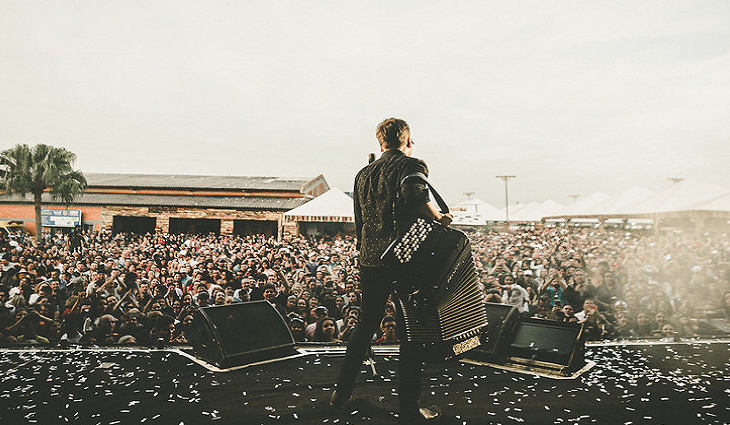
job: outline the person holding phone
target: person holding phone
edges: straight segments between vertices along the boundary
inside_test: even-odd
[[[600,313],[598,307],[592,298],[585,299],[582,312],[577,312],[575,316],[578,320],[578,322],[584,324],[584,331],[587,339],[596,340],[610,337],[613,333],[613,327],[610,322],[606,319],[604,315]]]
[[[541,285],[539,293],[542,295],[547,295],[550,299],[550,305],[554,307],[558,300],[561,306],[566,304],[566,301],[564,297],[565,290],[567,289],[567,285],[560,271],[556,268],[552,268],[548,270],[548,275],[543,284]]]
[[[526,289],[515,283],[515,280],[512,275],[507,275],[503,277],[500,287],[502,290],[502,298],[506,304],[512,305],[517,307],[520,313],[525,313],[529,312],[530,297]]]
[[[580,321],[584,321],[588,316],[596,313],[598,309],[597,305],[594,303],[593,299],[588,298],[584,301],[583,305],[583,309],[574,315]]]

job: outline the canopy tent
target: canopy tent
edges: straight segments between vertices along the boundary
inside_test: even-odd
[[[592,218],[610,216],[623,216],[627,210],[631,209],[651,196],[652,192],[650,190],[637,186],[633,186],[613,196],[606,195],[600,192],[595,193],[562,209],[543,216],[544,218],[553,219],[567,219]]]
[[[685,226],[695,227],[698,232],[710,226],[723,231],[730,230],[730,190],[698,179],[686,179],[654,194],[647,189],[639,187],[632,187],[612,196],[599,193],[590,196],[584,200],[570,205],[555,214],[543,217],[544,221],[567,220],[575,223],[584,220],[593,220],[597,223],[616,223],[625,222],[629,226],[646,226],[653,222],[657,227]],[[596,199],[603,199],[599,203]]]
[[[699,207],[725,195],[730,194],[730,190],[703,181],[699,179],[685,179],[653,195],[642,202],[626,209],[623,213],[630,214],[665,213],[670,212],[687,211],[703,209]],[[730,211],[729,208],[724,211]]]
[[[284,217],[285,221],[305,221],[328,222],[354,222],[354,210],[352,198],[336,187],[302,205],[284,213]]]
[[[566,206],[562,209],[556,212],[554,215],[559,217],[582,216],[592,215],[598,205],[606,203],[610,198],[610,196],[601,192],[597,192]]]
[[[514,206],[510,206],[509,213],[509,221],[529,221],[528,217],[532,216],[533,212],[539,207],[539,203],[535,201],[525,204],[519,203]],[[506,220],[506,209],[502,207],[502,220]]]
[[[694,211],[713,211],[730,213],[730,190],[695,179],[687,179],[671,186],[657,193],[653,193],[647,189],[635,186],[625,190],[613,196],[609,196],[599,192],[592,195],[583,200],[567,206],[562,210],[550,216],[542,217],[551,219],[558,218],[604,218],[648,217],[674,215]]]
[[[652,191],[643,187],[633,186],[611,197],[604,202],[594,206],[591,215],[607,215],[620,214],[624,213],[635,205],[639,204],[652,196]]]
[[[612,196],[601,192],[594,193],[566,206],[552,200],[509,205],[509,222],[568,221],[575,223],[626,223],[630,226],[651,224],[666,218],[688,218],[692,220],[712,218],[713,220],[730,219],[730,189],[714,185],[698,179],[686,179],[663,190],[655,193],[646,188],[635,186],[626,189]],[[483,225],[489,222],[503,222],[506,218],[505,208],[498,209],[480,199],[475,198],[458,203],[452,207],[455,225]]]
[[[541,218],[547,216],[554,214],[555,212],[563,209],[565,206],[553,200],[549,199],[540,204],[538,209],[535,214]]]
[[[355,234],[353,199],[338,188],[330,188],[330,190],[300,206],[284,213],[282,227],[283,234],[331,235],[340,234]]]
[[[510,221],[527,222],[533,222],[540,221],[542,217],[549,216],[563,209],[563,205],[555,201],[549,199],[541,203],[535,202],[528,203],[523,207],[516,210],[510,213]]]
[[[730,211],[730,192],[714,199],[701,203],[697,204],[695,207],[696,210],[711,211]]]
[[[478,198],[474,198],[459,203],[450,207],[451,212],[454,217],[453,224],[463,226],[477,226],[484,225],[489,221],[497,221],[500,217],[504,217],[504,213],[497,208]]]

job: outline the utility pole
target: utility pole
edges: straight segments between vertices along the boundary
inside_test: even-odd
[[[509,208],[508,187],[508,180],[517,177],[514,175],[497,175],[496,178],[499,178],[503,180],[505,184],[505,193],[506,215],[506,225],[508,229],[509,227]]]

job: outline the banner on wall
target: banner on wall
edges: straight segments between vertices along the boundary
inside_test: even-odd
[[[75,227],[81,225],[81,210],[61,210],[41,209],[41,222],[43,227]]]

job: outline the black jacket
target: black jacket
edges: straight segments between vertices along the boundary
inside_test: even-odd
[[[428,170],[424,161],[409,157],[399,150],[388,150],[382,154],[381,158],[363,168],[356,176],[354,190],[354,207],[356,228],[361,265],[366,267],[383,266],[379,256],[397,236],[399,227],[409,223],[416,215],[420,207],[429,201],[428,191],[426,185],[409,180],[403,187],[400,182],[407,176],[414,173],[421,173],[428,176]]]

